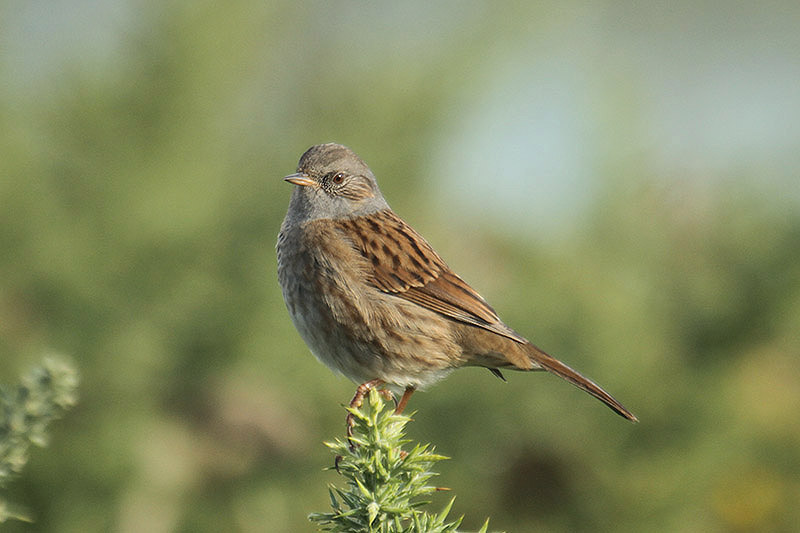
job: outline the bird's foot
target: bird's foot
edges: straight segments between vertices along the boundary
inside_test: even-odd
[[[363,401],[366,395],[373,389],[381,386],[386,383],[380,379],[373,379],[359,385],[349,405],[350,409],[358,409],[363,405]],[[355,417],[352,413],[348,412],[346,419],[346,435],[351,451],[355,449],[357,445],[352,441],[353,431],[355,424]],[[385,389],[379,389],[380,393],[387,399],[393,399],[391,392]]]

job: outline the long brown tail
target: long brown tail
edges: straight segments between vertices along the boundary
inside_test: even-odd
[[[598,385],[563,363],[547,354],[532,344],[526,344],[528,354],[531,359],[546,370],[568,381],[601,401],[614,411],[625,418],[634,422],[638,422],[638,418]]]

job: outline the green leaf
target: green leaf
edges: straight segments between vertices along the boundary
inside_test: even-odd
[[[0,499],[0,523],[3,523],[10,519],[12,519],[27,522],[33,522],[30,512],[26,508]]]

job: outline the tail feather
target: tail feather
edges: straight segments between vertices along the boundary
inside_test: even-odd
[[[618,414],[623,417],[634,422],[638,422],[638,418],[598,385],[563,363],[547,354],[532,344],[528,344],[527,346],[530,357],[534,364],[539,365],[546,370],[568,381],[601,401]]]

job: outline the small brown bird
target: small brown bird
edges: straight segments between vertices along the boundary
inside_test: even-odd
[[[384,386],[405,391],[396,409],[401,413],[412,393],[443,378],[456,368],[481,365],[502,379],[501,369],[528,371],[546,370],[561,377],[594,396],[622,416],[636,422],[636,417],[602,388],[538,348],[502,322],[492,307],[451,269],[421,236],[392,211],[379,190],[374,174],[356,154],[345,146],[331,143],[313,146],[301,156],[296,173],[283,178],[295,186],[277,242],[278,273],[283,295],[293,323],[315,356],[330,368],[360,384],[351,405],[358,407],[369,389]]]

